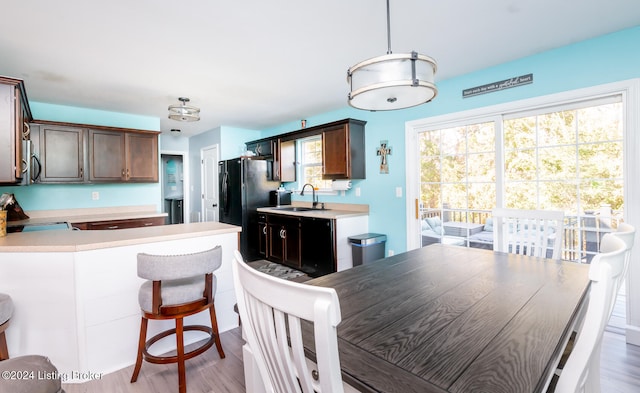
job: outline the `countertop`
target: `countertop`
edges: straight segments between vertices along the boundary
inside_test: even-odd
[[[182,239],[235,232],[240,232],[242,227],[216,222],[203,222],[199,223],[180,224],[113,230],[94,230],[90,231],[56,230],[15,233],[10,233],[4,237],[0,237],[0,253],[5,252],[75,252],[147,243]]]
[[[330,219],[338,219],[361,216],[365,216],[369,214],[368,205],[342,204],[326,204],[326,209],[317,209],[302,211],[290,211],[285,209],[292,207],[296,207],[311,208],[311,203],[295,202],[291,205],[276,207],[270,207],[258,208],[257,211],[259,212],[284,215],[302,217],[308,217]]]
[[[158,217],[166,217],[167,213],[160,212],[156,211],[154,205],[148,206],[130,206],[103,208],[70,209],[64,210],[32,211],[25,212],[31,218],[24,220],[13,221],[7,222],[8,226],[35,225],[58,222],[67,222],[71,224],[90,222],[147,218]]]

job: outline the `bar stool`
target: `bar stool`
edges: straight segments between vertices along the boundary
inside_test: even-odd
[[[226,358],[219,337],[214,301],[216,282],[213,272],[222,265],[222,248],[218,246],[210,250],[186,255],[162,255],[138,254],[138,276],[147,280],[139,289],[139,302],[142,313],[138,352],[131,383],[136,382],[143,360],[157,364],[178,363],[179,385],[179,392],[186,393],[185,361],[203,353],[215,343],[220,358]],[[161,356],[151,355],[148,351],[151,346],[159,340],[172,334],[176,335],[176,356]],[[194,330],[205,332],[208,336],[204,343],[185,354],[183,332]],[[148,319],[157,320],[175,319],[176,327],[159,333],[146,340]],[[209,309],[211,326],[197,325],[184,326],[183,318]]]
[[[6,294],[0,293],[0,361],[4,360],[9,359],[8,347],[7,346],[5,331],[7,328],[14,309],[13,303],[11,297]]]

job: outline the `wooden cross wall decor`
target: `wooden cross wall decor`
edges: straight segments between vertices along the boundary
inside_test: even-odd
[[[388,140],[384,140],[380,142],[380,146],[377,150],[377,155],[380,156],[381,161],[380,166],[380,173],[384,174],[388,174],[389,172],[387,156],[392,154],[392,150],[391,147],[388,147]]]

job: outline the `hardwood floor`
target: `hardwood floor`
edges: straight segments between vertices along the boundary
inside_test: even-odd
[[[226,355],[226,359],[220,359],[214,347],[196,358],[187,361],[187,387],[189,393],[245,393],[241,346],[245,343],[242,339],[240,329],[236,328],[221,334],[221,338]],[[601,370],[602,393],[631,393],[640,392],[640,347],[626,344],[624,336],[620,334],[624,325],[625,297],[619,297],[610,325],[604,336],[602,349]],[[132,384],[130,382],[133,366],[118,371],[104,376],[101,379],[80,384],[62,384],[67,393],[92,393],[99,392],[122,393],[175,393],[178,387],[177,365],[157,365],[144,362],[138,380]]]

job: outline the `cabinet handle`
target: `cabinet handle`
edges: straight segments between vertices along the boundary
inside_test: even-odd
[[[125,171],[126,170],[122,169],[121,176],[124,177],[125,175]]]
[[[80,168],[80,177],[83,178],[84,176],[84,172],[83,168]]]
[[[30,127],[28,123],[27,122],[23,122],[24,126],[23,130],[22,135],[23,140],[29,140],[30,132]]]
[[[127,167],[126,174],[126,179],[128,180],[130,177],[130,173],[128,168]]]
[[[265,236],[267,235],[267,228],[268,227],[264,226],[262,231]]]
[[[286,239],[286,231],[285,229],[281,229],[280,233],[280,237],[283,239]]]
[[[117,229],[120,227],[116,225],[112,226],[107,227],[107,229]]]
[[[151,226],[154,224],[151,222],[146,222],[148,223],[144,223],[144,226]]]

